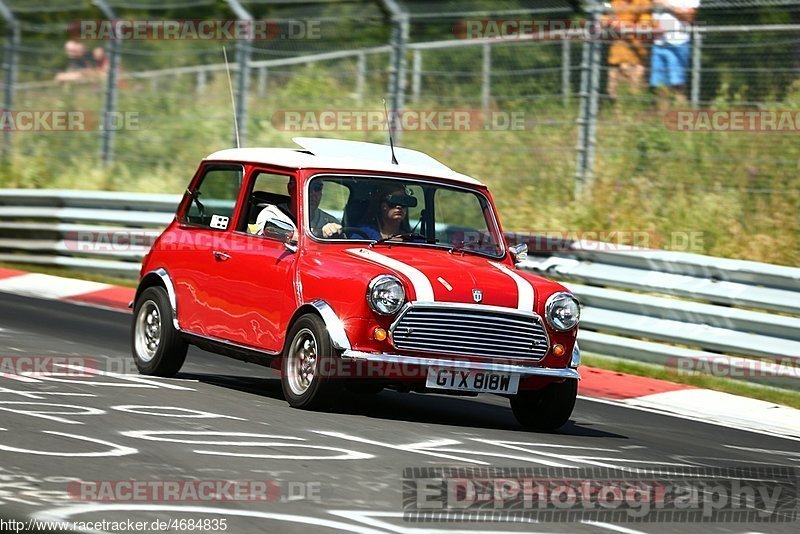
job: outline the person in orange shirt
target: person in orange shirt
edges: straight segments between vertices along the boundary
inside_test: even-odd
[[[631,94],[639,94],[644,86],[645,74],[648,52],[643,42],[643,38],[652,27],[652,0],[611,0],[610,5],[610,12],[601,19],[609,34],[619,36],[609,47],[608,56],[609,67],[607,89],[608,96],[615,102],[618,98],[621,86],[625,85],[627,91]]]

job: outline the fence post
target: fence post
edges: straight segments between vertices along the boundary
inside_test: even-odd
[[[7,45],[4,57],[3,71],[4,73],[4,110],[12,111],[15,92],[17,70],[18,50],[20,43],[20,29],[19,24],[10,9],[0,0],[0,14],[6,21],[8,26]],[[0,151],[4,162],[11,150],[13,140],[11,128],[6,128],[3,134],[3,145]]]
[[[413,50],[412,79],[412,101],[417,102],[420,96],[421,84],[422,56],[422,50],[417,48]]]
[[[258,70],[257,89],[257,93],[259,97],[263,97],[267,92],[268,75],[268,71],[267,67],[260,67]]]
[[[201,69],[197,71],[196,84],[196,94],[202,94],[205,92],[207,85],[207,71],[201,68]]]
[[[250,57],[252,50],[249,41],[240,39],[237,43],[237,55],[238,71],[235,108],[235,112],[238,126],[238,132],[234,131],[234,145],[238,147],[246,145],[248,109],[248,93],[250,82]],[[238,20],[251,22],[254,20],[252,16],[241,4],[238,0],[226,0],[228,4],[235,14]]]
[[[409,36],[410,23],[408,15],[396,0],[383,0],[383,4],[391,14],[392,20],[391,46],[392,50],[391,64],[390,68],[389,93],[392,102],[391,109],[395,116],[402,112],[405,100],[406,62],[406,49]],[[402,130],[397,129],[393,120],[389,124],[390,131],[393,135],[396,143],[400,142]]]
[[[600,62],[602,58],[600,44],[597,39],[589,39],[583,42],[581,72],[580,109],[577,121],[578,133],[575,190],[576,197],[580,195],[593,177],[597,124],[597,116],[599,104]],[[599,25],[600,10],[599,6],[595,5],[592,10],[592,24]]]
[[[481,94],[481,101],[482,109],[484,113],[488,112],[491,94],[491,71],[492,67],[491,52],[491,47],[489,43],[482,44],[482,53],[483,58],[482,67]]]
[[[364,92],[366,83],[367,59],[366,53],[360,52],[357,58],[357,68],[356,91],[357,99],[360,103],[363,101]]]
[[[568,107],[571,91],[571,52],[570,39],[567,35],[562,41],[562,102],[564,107]]]
[[[702,43],[703,37],[701,32],[699,26],[695,24],[692,30],[692,76],[691,103],[693,109],[699,108],[700,95],[701,73]]]
[[[113,162],[113,147],[115,132],[115,128],[109,124],[113,115],[116,113],[118,96],[117,87],[117,79],[119,63],[120,45],[120,39],[113,35],[109,41],[109,67],[106,79],[106,90],[103,123],[103,128],[101,134],[101,159],[103,163],[107,165]],[[112,20],[117,18],[115,13],[105,0],[94,0],[94,4],[99,8],[107,19]]]

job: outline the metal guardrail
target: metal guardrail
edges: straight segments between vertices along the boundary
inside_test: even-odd
[[[583,351],[687,369],[700,369],[775,386],[797,389],[800,380],[800,269],[752,262],[684,253],[644,249],[582,241],[538,241],[521,267],[561,281],[577,295],[582,305],[582,326],[578,339]],[[0,262],[53,265],[129,278],[138,276],[139,263],[162,228],[170,222],[181,196],[167,195],[61,190],[0,190]]]
[[[575,293],[582,305],[580,345],[584,351],[690,370],[710,371],[714,374],[776,386],[796,389],[800,383],[800,269],[796,268],[677,252],[644,249],[577,240],[564,242],[537,243],[528,259],[521,267],[558,280]]]

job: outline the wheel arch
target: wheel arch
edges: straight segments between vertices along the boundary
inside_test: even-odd
[[[290,331],[297,319],[309,313],[313,313],[321,318],[330,337],[333,347],[342,351],[351,349],[351,345],[343,324],[330,305],[326,301],[319,299],[301,305],[293,314],[287,325],[286,332]],[[284,349],[281,353],[285,353],[286,345],[289,341],[287,336],[284,340]]]
[[[180,331],[177,313],[177,300],[174,285],[167,271],[163,268],[159,268],[147,273],[142,279],[138,285],[133,303],[134,305],[144,291],[151,287],[160,287],[164,288],[167,294],[171,309],[173,325],[176,330]]]

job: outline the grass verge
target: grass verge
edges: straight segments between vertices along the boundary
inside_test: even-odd
[[[784,389],[760,385],[743,381],[705,375],[680,373],[676,370],[657,365],[582,352],[582,363],[588,366],[640,376],[665,380],[669,381],[761,400],[800,409],[800,392]]]

